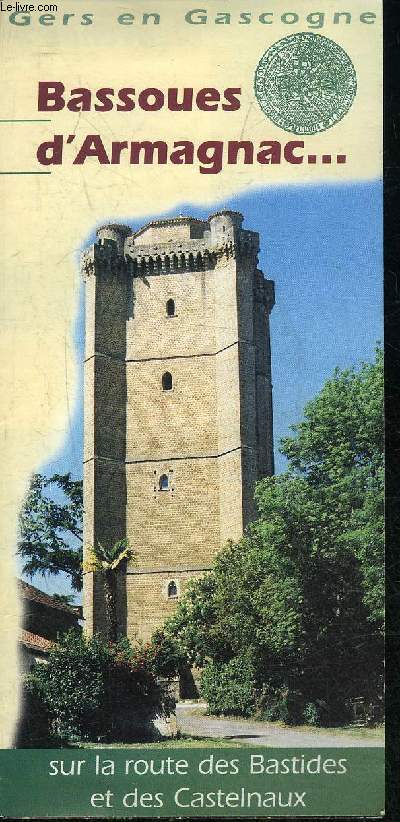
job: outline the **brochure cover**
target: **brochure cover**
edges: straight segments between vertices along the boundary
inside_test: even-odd
[[[208,0],[197,6],[185,0],[78,0],[33,4],[2,1],[0,18],[2,70],[0,136],[2,223],[1,441],[3,474],[1,493],[1,687],[0,814],[9,818],[109,817],[380,817],[384,809],[383,545],[381,5],[373,0],[341,2]]]

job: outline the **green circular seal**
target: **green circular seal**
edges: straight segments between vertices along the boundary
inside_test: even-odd
[[[331,127],[343,118],[350,108],[356,95],[357,85],[356,73],[352,61],[343,48],[327,37],[311,32],[300,32],[281,39],[268,48],[262,57],[256,69],[254,86],[257,99],[263,111],[271,121],[285,130],[296,134],[307,135],[323,131]]]

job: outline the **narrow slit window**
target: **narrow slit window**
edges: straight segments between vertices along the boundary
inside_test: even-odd
[[[159,482],[159,490],[169,490],[169,480],[168,475],[164,474],[163,473],[160,477]]]
[[[178,595],[178,591],[177,587],[176,582],[172,580],[173,581],[169,582],[167,592],[168,598],[176,598]]]
[[[162,389],[165,391],[172,390],[173,383],[172,378],[172,376],[170,372],[165,372],[162,377]]]
[[[167,316],[171,317],[175,316],[175,303],[173,299],[168,299],[168,300],[166,304]]]

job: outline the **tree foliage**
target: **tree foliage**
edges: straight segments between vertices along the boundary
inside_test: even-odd
[[[152,667],[154,661],[153,656],[140,647],[132,648],[126,638],[115,644],[106,642],[98,636],[86,638],[80,633],[71,631],[62,638],[50,652],[48,665],[37,663],[26,679],[26,689],[42,707],[48,718],[53,738],[67,741],[78,740],[128,741],[142,737],[149,733],[149,721],[156,716],[169,715],[174,705],[166,685],[158,683]]]
[[[332,511],[338,522],[334,540],[344,552],[350,552],[358,562],[362,579],[363,599],[371,621],[383,627],[384,613],[383,495],[384,479],[383,373],[383,352],[378,348],[374,364],[364,363],[359,370],[336,371],[332,379],[327,381],[319,395],[306,405],[303,422],[293,427],[294,436],[283,439],[282,450],[289,460],[290,476],[296,473],[306,480],[307,487],[315,491],[313,497],[319,509],[323,508],[326,516]],[[329,546],[329,538],[324,543]]]
[[[289,706],[288,689],[301,695],[306,718],[322,705],[328,718],[338,717],[351,697],[365,695],[374,702],[378,697],[381,679],[383,612],[383,471],[382,354],[378,351],[374,364],[363,364],[359,370],[336,371],[315,399],[306,405],[303,421],[292,428],[293,434],[282,441],[282,450],[288,460],[287,472],[264,480],[257,484],[255,496],[259,515],[239,544],[229,544],[216,558],[212,572],[191,583],[165,629],[176,640],[194,664],[218,667],[222,676],[233,660],[250,662],[259,694],[280,691]]]
[[[48,478],[40,474],[34,474],[20,516],[19,524],[20,532],[18,551],[25,561],[22,572],[31,577],[37,574],[44,576],[64,573],[70,577],[72,588],[76,591],[82,590],[82,528],[83,500],[82,481],[71,479],[71,473],[63,475],[55,474]]]
[[[203,669],[201,677],[201,684],[202,692],[208,703],[208,708],[211,714],[220,713],[232,715],[250,716],[256,709],[255,696],[255,684],[254,669],[251,661],[244,656],[234,657],[225,663],[208,662]]]
[[[86,556],[83,566],[84,571],[89,572],[100,573],[104,587],[107,634],[108,641],[116,642],[118,638],[117,595],[117,579],[118,571],[124,563],[133,558],[133,552],[129,545],[128,541],[126,539],[117,541],[111,545],[106,546],[98,542],[96,545],[87,549]]]

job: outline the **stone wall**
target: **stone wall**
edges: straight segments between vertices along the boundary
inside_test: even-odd
[[[204,569],[199,566],[194,570],[179,571],[176,567],[175,558],[171,568],[163,567],[159,570],[152,568],[128,571],[126,581],[128,609],[127,633],[132,641],[136,639],[149,640],[153,632],[173,613],[178,599],[174,597],[168,597],[168,586],[172,581],[177,585],[178,597],[182,595],[189,580],[204,573]]]

